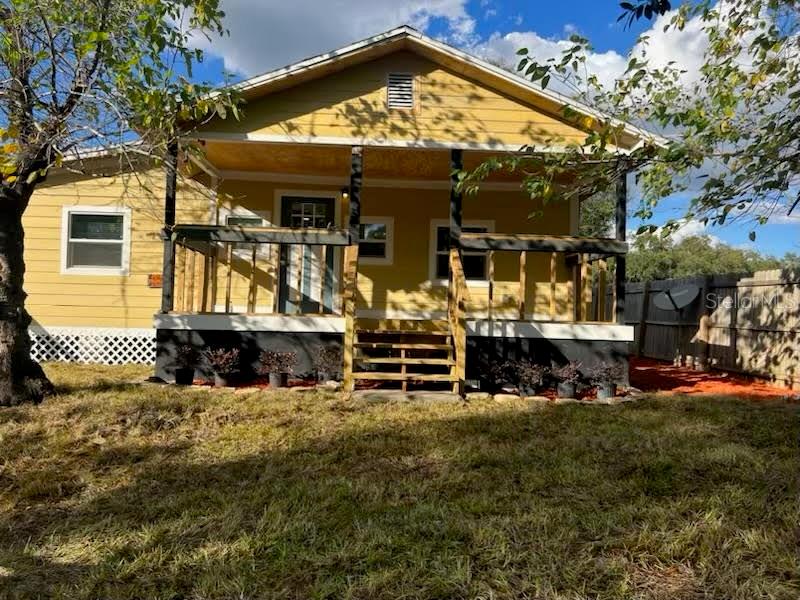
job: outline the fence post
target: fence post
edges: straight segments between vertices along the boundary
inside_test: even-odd
[[[646,281],[643,285],[642,299],[641,304],[639,326],[639,334],[637,342],[636,356],[641,357],[645,346],[647,329],[647,321],[649,310],[650,286],[650,282]]]

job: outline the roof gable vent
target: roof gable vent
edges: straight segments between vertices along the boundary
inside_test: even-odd
[[[387,104],[389,109],[414,109],[414,78],[412,73],[390,73],[388,76],[388,87]]]

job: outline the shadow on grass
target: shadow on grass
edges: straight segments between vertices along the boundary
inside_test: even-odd
[[[0,587],[8,597],[131,598],[299,598],[322,597],[390,598],[533,597],[683,598],[706,597],[749,598],[758,592],[789,598],[797,591],[797,558],[791,550],[796,523],[797,411],[783,407],[755,408],[740,403],[652,402],[636,406],[604,408],[569,406],[529,411],[492,411],[449,418],[391,419],[367,427],[343,425],[305,437],[292,435],[292,421],[273,424],[288,430],[285,438],[271,450],[231,460],[200,459],[187,443],[103,447],[79,458],[94,471],[136,465],[131,476],[112,489],[94,496],[68,484],[81,479],[76,457],[63,459],[45,479],[65,486],[56,506],[26,492],[23,474],[0,474],[0,485],[16,497],[15,507],[0,516]]]

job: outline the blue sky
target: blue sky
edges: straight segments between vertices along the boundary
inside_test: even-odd
[[[209,43],[199,42],[207,51],[207,63],[196,72],[198,78],[219,82],[224,68],[238,77],[252,76],[384,31],[401,24],[409,24],[475,54],[509,64],[515,63],[514,51],[524,45],[543,58],[560,53],[559,45],[574,31],[590,39],[595,50],[588,63],[602,79],[610,80],[623,69],[629,53],[641,33],[651,36],[649,51],[651,59],[674,60],[690,71],[697,69],[702,58],[702,42],[700,28],[679,34],[663,34],[660,24],[645,21],[628,30],[616,22],[620,12],[617,0],[323,0],[222,0],[231,36]],[[750,224],[744,223],[703,230],[699,223],[689,223],[682,234],[705,232],[727,243],[744,247],[753,247],[766,254],[781,255],[788,251],[800,252],[800,219],[779,218],[775,223],[757,228],[756,243],[749,242]],[[681,215],[689,197],[669,198],[657,213],[654,222],[658,223]],[[633,218],[630,227],[635,228],[639,223]]]

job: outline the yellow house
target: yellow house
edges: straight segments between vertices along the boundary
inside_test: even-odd
[[[172,378],[178,345],[240,347],[244,371],[254,365],[262,349],[290,349],[299,353],[299,372],[309,372],[319,346],[342,346],[345,385],[373,379],[463,388],[468,380],[479,380],[497,356],[524,354],[540,361],[625,361],[633,328],[620,324],[625,251],[624,193],[621,197],[616,239],[577,238],[578,204],[536,202],[521,191],[519,175],[498,174],[482,185],[478,194],[462,197],[450,175],[457,169],[473,167],[497,153],[518,152],[523,145],[580,142],[586,133],[562,117],[564,104],[591,118],[596,112],[404,26],[361,42],[245,81],[235,87],[245,102],[241,120],[218,118],[187,130],[185,139],[201,151],[172,159],[184,169],[116,168],[109,158],[97,157],[95,177],[57,173],[35,195],[24,221],[27,233],[27,283],[37,359],[156,363],[159,376]],[[632,149],[646,134],[626,125],[616,143],[621,152]],[[617,282],[606,307],[606,258],[617,257]]]

